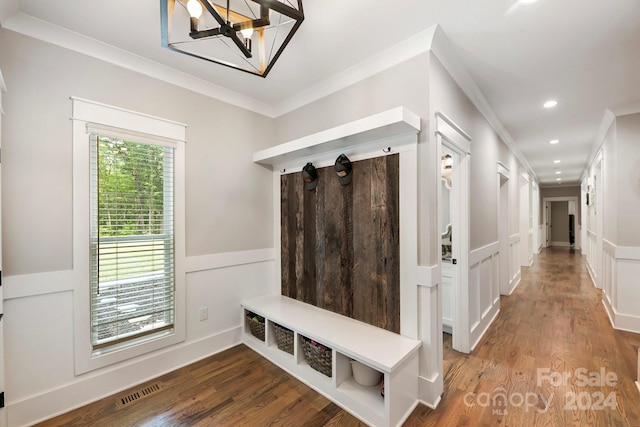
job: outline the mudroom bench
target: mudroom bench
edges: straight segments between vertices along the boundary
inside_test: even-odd
[[[270,295],[242,301],[243,332],[242,342],[331,400],[356,417],[373,426],[394,426],[401,425],[418,403],[418,352],[421,342],[367,324],[281,295]],[[361,363],[353,368],[356,372],[357,382],[352,371],[352,360]],[[371,382],[375,385],[362,385],[364,372],[364,383]]]

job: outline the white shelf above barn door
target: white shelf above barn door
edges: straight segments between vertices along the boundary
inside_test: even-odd
[[[350,158],[379,149],[385,149],[391,145],[390,140],[399,141],[401,136],[410,135],[415,136],[420,130],[420,117],[404,107],[397,107],[392,109],[300,138],[254,153],[253,160],[256,164],[271,165],[274,169],[295,168],[298,172],[307,161],[315,162],[321,159],[327,158],[331,154],[347,151]]]

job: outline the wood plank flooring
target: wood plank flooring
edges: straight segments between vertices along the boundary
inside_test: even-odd
[[[549,248],[537,256],[532,267],[523,269],[522,282],[511,296],[501,298],[501,313],[470,356],[445,350],[445,382],[442,402],[436,411],[422,406],[414,411],[404,426],[640,426],[640,394],[634,384],[637,374],[637,352],[640,345],[640,335],[613,330],[601,301],[601,292],[594,287],[588,275],[583,257],[566,249]],[[600,373],[602,369],[617,376],[617,381],[595,383],[584,380],[593,372]]]
[[[537,256],[532,267],[523,269],[522,282],[512,295],[501,299],[501,312],[473,353],[466,355],[451,350],[450,336],[445,335],[445,385],[441,404],[435,411],[420,405],[405,423],[407,427],[422,426],[640,426],[640,394],[635,385],[640,335],[612,330],[601,302],[601,294],[590,281],[582,257],[567,250],[547,249]],[[317,426],[364,426],[357,419],[244,346],[240,345],[147,383],[44,422],[39,426]],[[120,409],[118,399],[152,384],[159,384],[163,389]],[[603,372],[609,375],[609,384],[597,380],[591,372]]]

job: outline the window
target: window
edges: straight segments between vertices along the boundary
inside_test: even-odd
[[[159,350],[185,340],[185,144],[186,126],[172,121],[73,97],[73,261],[74,337],[75,371],[77,375]]]
[[[106,135],[90,134],[91,179],[90,258],[91,286],[91,343],[94,350],[100,349],[174,329],[174,246],[173,223],[173,170],[174,148],[157,144],[136,142]]]

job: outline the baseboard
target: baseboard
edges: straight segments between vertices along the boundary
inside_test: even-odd
[[[470,338],[472,342],[469,353],[473,351],[488,329],[492,324],[498,315],[500,311],[499,304],[494,304],[494,306],[488,311],[486,316],[480,321],[472,331],[470,335]],[[478,334],[475,332],[480,328],[482,328]]]
[[[521,271],[519,270],[517,274],[513,277],[509,284],[509,291],[500,295],[510,296],[521,282]]]
[[[624,331],[640,334],[640,317],[623,314],[617,312],[610,303],[607,297],[605,295],[602,300],[603,305],[608,316],[611,324],[614,329]]]
[[[586,265],[587,267],[587,272],[588,272],[592,282],[594,286],[595,287],[599,289],[601,289],[600,288],[597,283],[597,277],[591,265],[587,259]]]
[[[603,294],[602,302],[603,306],[613,328],[615,329],[615,314],[613,308],[610,303],[610,302],[605,294]]]
[[[634,316],[618,313],[614,311],[615,321],[613,325],[614,329],[640,334],[640,317]]]
[[[11,403],[7,405],[8,425],[15,426],[21,426],[32,425],[115,394],[205,358],[241,343],[241,326],[199,340],[172,347],[164,351],[159,351],[148,357],[138,358],[135,362],[106,369],[96,375],[82,375],[87,378],[58,388]]]
[[[441,397],[443,392],[443,380],[441,374],[436,374],[432,379],[421,376],[419,376],[419,401],[426,406],[435,410],[441,401]]]

